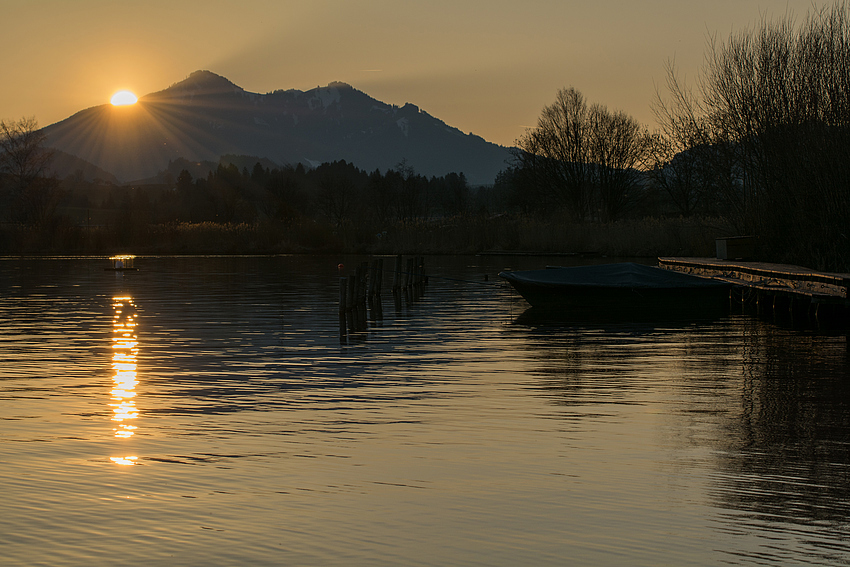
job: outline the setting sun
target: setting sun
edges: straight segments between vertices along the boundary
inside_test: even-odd
[[[138,99],[135,94],[129,91],[124,90],[115,93],[111,99],[111,104],[115,106],[122,106],[131,105],[136,103]]]

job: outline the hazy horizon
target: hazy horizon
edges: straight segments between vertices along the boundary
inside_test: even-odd
[[[573,85],[590,100],[627,112],[651,128],[654,124],[650,106],[657,87],[663,87],[666,61],[674,60],[682,75],[692,80],[698,73],[710,35],[723,41],[729,34],[790,13],[800,22],[813,7],[809,0],[742,1],[723,4],[666,0],[638,3],[611,0],[592,4],[536,0],[520,4],[499,0],[482,5],[469,1],[438,1],[423,5],[374,0],[355,4],[328,0],[306,3],[253,0],[210,4],[192,0],[176,4],[159,0],[114,4],[97,0],[24,2],[15,0],[2,2],[10,25],[0,39],[0,59],[7,88],[0,92],[0,119],[35,116],[43,127],[87,108],[108,102],[114,92],[126,88],[140,96],[166,88],[201,69],[224,76],[247,91],[265,93],[278,89],[306,90],[342,80],[384,102],[399,105],[410,102],[451,125],[502,145],[511,146],[527,127],[534,125],[542,107],[552,102],[558,89]]]

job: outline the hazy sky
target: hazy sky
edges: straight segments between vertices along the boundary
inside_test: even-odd
[[[224,76],[248,91],[264,93],[277,89],[307,89],[341,80],[388,104],[413,103],[449,124],[500,144],[512,145],[562,87],[574,86],[590,100],[627,112],[649,126],[655,126],[650,107],[657,85],[663,88],[665,63],[671,58],[688,79],[697,75],[710,34],[723,39],[762,20],[792,14],[800,22],[816,3],[806,0],[267,0],[0,0],[4,24],[0,37],[0,119],[35,116],[41,125],[49,125],[85,108],[105,103],[117,89],[130,89],[140,96],[169,86],[204,68]]]

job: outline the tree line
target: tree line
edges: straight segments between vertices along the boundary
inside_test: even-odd
[[[241,171],[234,163],[222,163],[205,177],[194,179],[185,168],[178,176],[166,210],[159,213],[160,218],[172,217],[176,220],[194,222],[255,222],[259,219],[282,222],[287,222],[300,218],[321,218],[339,229],[354,222],[368,221],[376,226],[401,222],[413,222],[435,217],[461,216],[469,213],[473,203],[473,191],[463,173],[451,173],[444,176],[428,178],[418,174],[404,161],[386,172],[378,170],[369,173],[344,160],[320,164],[314,168],[299,164],[275,168],[265,167],[258,161],[250,171],[244,166]]]
[[[562,89],[540,115],[537,124],[517,140],[513,159],[490,187],[470,187],[461,172],[425,179],[406,161],[387,171],[365,172],[344,160],[307,168],[303,165],[238,167],[224,161],[207,175],[193,178],[187,167],[168,183],[149,187],[95,188],[79,179],[55,180],[46,175],[50,155],[34,119],[0,123],[0,201],[5,212],[3,222],[36,225],[54,222],[62,208],[120,210],[121,224],[183,222],[194,223],[321,222],[337,234],[380,233],[395,225],[506,215],[568,223],[616,223],[625,219],[671,217],[706,219],[736,234],[758,236],[762,260],[797,263],[817,268],[850,271],[850,67],[850,13],[843,2],[811,12],[799,26],[788,17],[733,34],[726,42],[710,41],[702,73],[694,88],[681,82],[672,63],[667,68],[667,83],[653,104],[659,128],[652,132],[628,115],[589,101],[574,87]]]

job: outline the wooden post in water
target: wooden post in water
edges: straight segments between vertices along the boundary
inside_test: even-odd
[[[361,286],[360,277],[362,269],[359,265],[355,270],[355,274],[349,275],[349,297],[350,301],[349,312],[349,329],[351,333],[355,333],[361,329],[361,323],[360,302],[361,298],[360,291]]]
[[[410,289],[414,283],[415,263],[416,262],[415,258],[409,258],[407,262],[406,277],[405,284],[405,288]]]
[[[347,300],[346,309],[348,312],[352,311],[355,304],[356,282],[356,275],[348,275],[347,294]]]
[[[415,281],[416,261],[415,257],[412,257],[407,260],[406,273],[406,277],[405,296],[409,303],[410,302],[416,299],[415,294]]]
[[[368,281],[367,298],[370,306],[376,294],[377,261],[372,261],[369,265],[369,274]]]
[[[374,294],[372,307],[373,319],[376,321],[383,321],[383,310],[381,294],[383,271],[383,259],[379,258],[376,261]]]
[[[402,256],[400,254],[395,257],[395,264],[393,277],[392,290],[394,294],[398,293],[401,285],[402,260]]]
[[[376,270],[376,281],[375,294],[379,299],[381,295],[383,276],[383,258],[378,258],[376,262],[377,265]]]
[[[347,293],[347,278],[341,276],[339,279],[340,284],[339,299],[339,320],[340,340],[343,341],[347,333],[346,326]]]
[[[343,277],[340,277],[339,304],[339,312],[343,316],[347,308],[347,278]]]
[[[361,265],[361,299],[360,303],[361,323],[361,329],[364,330],[368,327],[368,310],[371,303],[371,299],[369,296],[369,281],[370,267],[368,261],[364,261]]]
[[[424,290],[425,281],[424,268],[424,256],[417,256],[417,287],[421,295]]]
[[[418,287],[418,274],[419,268],[418,264],[419,258],[418,256],[414,256],[411,260],[410,269],[410,274],[411,278],[410,285],[413,290],[416,290]]]
[[[358,306],[360,304],[363,293],[363,277],[362,270],[363,272],[362,263],[356,267],[355,272],[356,287],[355,290],[355,306]]]

